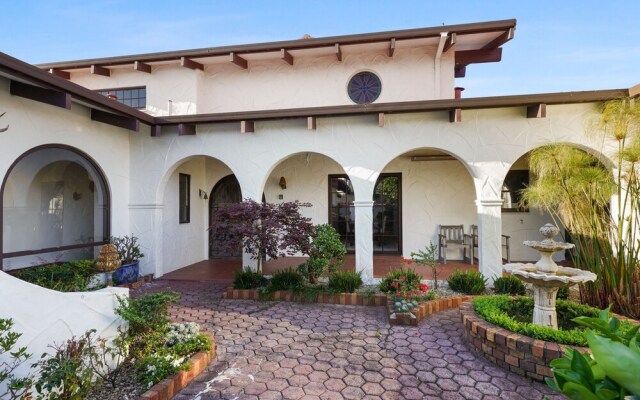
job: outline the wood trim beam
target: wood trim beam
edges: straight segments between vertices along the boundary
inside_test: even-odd
[[[162,126],[158,125],[152,125],[150,128],[150,136],[153,137],[160,137],[162,132]]]
[[[315,117],[307,117],[307,129],[310,130],[316,130],[317,124],[317,118]]]
[[[27,84],[17,81],[10,81],[10,94],[58,107],[67,109],[71,109],[71,95],[67,93],[32,85]]]
[[[378,126],[380,127],[384,127],[385,125],[385,114],[383,113],[378,113]]]
[[[91,120],[134,131],[138,133],[140,124],[137,119],[126,116],[119,115],[95,109],[91,109]]]
[[[241,57],[232,51],[229,56],[229,61],[234,64],[243,69],[247,69],[248,68],[248,64],[247,60]]]
[[[194,124],[184,124],[180,123],[182,124],[178,124],[177,128],[178,136],[187,136],[196,135],[196,125]]]
[[[456,44],[457,36],[457,34],[456,33],[452,33],[448,35],[447,39],[443,48],[443,53],[445,53],[450,49]]]
[[[251,133],[255,132],[255,130],[254,121],[244,120],[243,119],[240,123],[240,127],[241,133]]]
[[[110,69],[97,65],[93,64],[95,65],[91,65],[90,69],[90,73],[92,74],[110,77],[111,72]]]
[[[339,43],[336,43],[335,46],[335,53],[337,60],[341,62],[343,58],[341,48]]]
[[[542,103],[538,103],[533,105],[527,106],[527,118],[546,118],[546,104]]]
[[[449,110],[449,122],[453,122],[452,123],[456,122],[460,122],[462,121],[461,114],[462,109],[458,108],[454,108],[456,109]]]
[[[293,57],[286,49],[282,48],[280,52],[280,58],[287,63],[292,66],[294,65],[294,59]]]
[[[396,44],[396,39],[394,38],[393,37],[390,41],[388,52],[388,57],[392,58],[394,56]]]
[[[59,69],[52,68],[48,70],[50,74],[69,80],[71,76],[70,72],[64,71]]]
[[[495,39],[490,42],[484,46],[483,45],[483,49],[491,49],[496,48],[509,41],[513,39],[515,34],[515,28],[511,27],[513,28],[510,28]]]
[[[466,73],[466,65],[456,65],[454,68],[454,74],[455,78],[461,78],[465,77]]]
[[[480,63],[497,62],[501,61],[502,53],[502,48],[495,48],[491,49],[471,50],[459,51],[455,52],[455,65],[466,65],[474,63]]]
[[[200,63],[196,62],[189,58],[185,57],[181,57],[180,62],[180,66],[190,69],[195,70],[199,70],[204,71],[204,65]]]
[[[152,72],[152,68],[151,65],[144,63],[140,61],[135,61],[134,64],[134,70],[141,72],[150,73]]]

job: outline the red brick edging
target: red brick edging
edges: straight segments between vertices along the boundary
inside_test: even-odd
[[[406,325],[415,326],[426,317],[435,313],[448,309],[460,307],[461,304],[471,298],[473,296],[465,296],[433,300],[421,303],[411,311],[412,316],[408,313],[396,313],[394,318],[390,317],[394,314],[393,305],[393,300],[391,296],[389,296],[387,305],[390,325]]]
[[[138,397],[138,400],[171,400],[180,390],[184,388],[200,374],[216,356],[216,351],[217,347],[213,337],[210,336],[212,342],[212,346],[211,350],[198,352],[192,356],[188,362],[190,366],[189,370],[185,371],[180,371],[176,374],[168,377],[163,380]]]
[[[387,297],[383,294],[377,294],[372,296],[368,296],[361,293],[345,293],[335,294],[321,293],[317,295],[315,299],[306,299],[303,294],[298,295],[287,291],[276,291],[264,300],[286,301],[290,302],[297,301],[311,301],[315,303],[329,304],[352,305],[377,306],[384,306],[387,302]],[[223,295],[223,299],[256,300],[263,300],[255,289],[234,289],[230,286]]]
[[[476,313],[472,302],[468,301],[460,305],[461,318],[464,328],[464,333],[463,337],[468,346],[480,353],[491,362],[505,369],[515,373],[541,382],[546,377],[554,377],[548,365],[554,359],[562,357],[566,348],[572,348],[583,352],[589,349],[583,347],[564,345],[531,338],[505,329],[492,324],[480,318]]]

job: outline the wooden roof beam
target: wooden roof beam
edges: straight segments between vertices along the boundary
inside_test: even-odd
[[[287,63],[292,66],[294,65],[294,59],[293,57],[286,49],[282,48],[280,54],[280,58]]]
[[[99,75],[109,77],[111,73],[109,69],[98,65],[93,64],[95,65],[91,65],[90,70],[91,74]]]
[[[384,127],[385,125],[385,114],[381,112],[382,113],[378,113],[378,126],[380,127]]]
[[[91,112],[91,119],[93,120],[121,128],[126,129],[133,131],[138,132],[140,123],[137,119],[126,116],[119,115],[103,111],[102,110],[92,109]]]
[[[396,39],[394,38],[393,37],[390,41],[388,52],[388,57],[392,58],[395,52],[396,43]]]
[[[241,133],[251,133],[255,132],[255,130],[254,121],[244,120],[242,121],[241,122],[240,127]]]
[[[59,69],[52,68],[48,70],[50,74],[69,80],[70,78],[70,72],[64,71]]]
[[[160,125],[152,125],[150,128],[150,136],[153,137],[160,137],[162,132],[162,126]]]
[[[456,44],[457,37],[456,33],[452,33],[448,35],[447,39],[443,48],[443,53],[445,53],[450,49]]]
[[[533,105],[527,106],[527,118],[546,118],[546,104],[542,103],[538,103]]]
[[[337,60],[341,62],[342,60],[342,53],[339,42],[338,44],[337,42],[335,45],[335,53]]]
[[[501,61],[502,52],[502,48],[496,48],[492,49],[471,50],[461,51],[457,51],[455,54],[455,65],[466,65],[476,63],[480,63],[497,62]]]
[[[451,123],[457,122],[461,122],[462,120],[461,115],[462,109],[460,108],[454,108],[456,109],[449,110],[449,122],[453,122]]]
[[[178,124],[177,129],[179,137],[180,136],[187,136],[196,135],[196,125],[194,124],[184,124],[180,123],[182,124]]]
[[[27,84],[17,81],[10,81],[10,94],[47,104],[62,108],[69,109],[71,108],[71,94],[53,90]]]
[[[484,46],[483,45],[483,49],[493,49],[498,47],[514,38],[515,32],[515,28],[511,27],[513,28],[510,28],[495,39],[490,42]]]
[[[315,117],[307,117],[307,129],[310,130],[316,130],[317,124],[317,118]]]
[[[151,65],[144,63],[140,61],[135,61],[134,64],[134,70],[147,73],[151,73],[152,72],[152,68]]]
[[[229,58],[230,62],[234,64],[243,69],[247,69],[248,68],[248,64],[247,60],[241,57],[232,51]]]
[[[455,65],[454,70],[454,74],[455,78],[460,78],[465,77],[466,73],[466,65]]]
[[[180,65],[183,67],[194,70],[199,70],[204,71],[204,65],[186,57],[181,57],[180,61]]]

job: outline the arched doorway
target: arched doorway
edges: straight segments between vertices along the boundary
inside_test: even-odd
[[[242,202],[242,197],[240,185],[235,175],[228,175],[217,182],[210,193],[209,202],[209,221],[211,225],[214,216],[218,208],[225,204]],[[209,258],[238,257],[242,257],[242,249],[239,248],[231,250],[227,249],[221,244],[225,239],[219,235],[215,236],[210,232],[209,241]]]
[[[106,179],[97,164],[87,155],[72,147],[54,144],[36,147],[21,155],[9,169],[0,189],[0,206],[2,210],[0,241],[2,268],[7,269],[19,268],[56,261],[95,257],[94,248],[105,243],[110,235],[109,191]]]

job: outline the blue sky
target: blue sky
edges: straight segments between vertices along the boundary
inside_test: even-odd
[[[295,39],[306,33],[317,37],[516,18],[518,22],[515,39],[505,46],[502,62],[469,66],[466,77],[457,81],[458,85],[466,87],[465,97],[602,89],[625,88],[640,83],[640,1],[591,1],[463,1],[400,0],[392,1],[308,0],[304,1],[254,0],[229,1],[99,0],[35,1],[3,1],[0,26],[0,50],[30,63],[37,63],[268,41]]]

